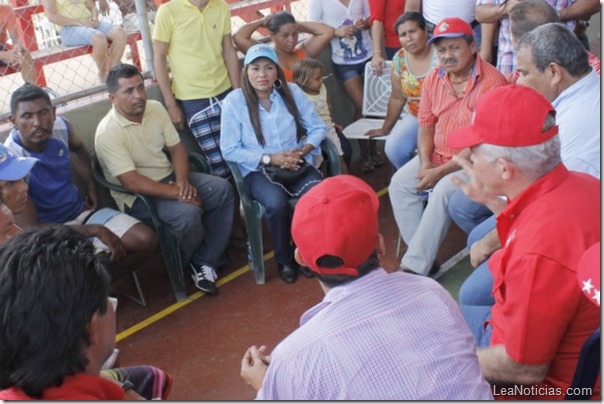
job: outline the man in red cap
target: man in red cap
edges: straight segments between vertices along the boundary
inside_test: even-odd
[[[446,142],[449,132],[454,129],[469,124],[476,104],[484,92],[507,83],[505,78],[492,66],[481,60],[477,54],[471,26],[459,18],[447,18],[435,26],[433,36],[427,43],[434,43],[441,65],[430,72],[425,78],[418,117],[419,126],[417,144],[418,155],[394,173],[389,189],[394,216],[403,239],[408,247],[401,261],[401,270],[424,275],[430,274],[432,269],[437,269],[435,258],[439,247],[446,234],[451,221],[447,208],[449,196],[457,189],[448,178],[461,167],[451,158],[458,153],[469,155],[468,150],[449,147]],[[427,198],[428,202],[424,210],[424,202]]]
[[[325,294],[324,300],[302,315],[300,327],[277,346],[269,356],[266,346],[250,347],[242,359],[241,376],[258,391],[257,399],[278,400],[445,400],[492,399],[490,387],[484,380],[476,357],[473,339],[456,304],[445,290],[433,280],[399,272],[389,274],[379,266],[379,258],[384,252],[384,241],[378,230],[378,196],[366,183],[354,176],[342,175],[326,179],[312,189],[299,200],[293,215],[292,234],[296,247],[296,260],[314,272]]]
[[[452,132],[447,140],[450,147],[470,147],[471,161],[456,158],[472,181],[472,185],[483,202],[493,201],[503,194],[509,202],[497,217],[497,229],[502,247],[490,257],[488,265],[494,279],[494,306],[461,306],[462,311],[480,346],[478,356],[486,378],[498,387],[494,393],[496,397],[513,395],[517,399],[534,397],[557,398],[565,396],[572,379],[582,345],[600,323],[600,313],[581,292],[576,280],[577,265],[584,251],[600,239],[600,182],[590,175],[568,171],[561,161],[558,128],[555,123],[555,110],[545,97],[528,87],[511,85],[489,91],[478,103],[472,125]],[[598,383],[594,395],[600,397]]]

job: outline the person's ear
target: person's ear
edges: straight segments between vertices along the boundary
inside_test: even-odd
[[[552,62],[546,67],[545,71],[550,81],[553,86],[559,85],[562,80],[563,80],[565,71],[564,70],[559,64]]]
[[[509,161],[503,158],[499,158],[501,159],[498,159],[498,167],[500,175],[500,178],[504,181],[508,181],[513,177],[515,169],[514,165]]]
[[[302,257],[300,253],[298,248],[295,249],[294,257],[297,263],[302,266],[306,266],[305,262]]]

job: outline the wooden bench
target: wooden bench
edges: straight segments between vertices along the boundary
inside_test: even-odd
[[[92,46],[90,45],[71,47],[60,45],[52,47],[39,49],[35,33],[35,26],[33,20],[33,15],[45,13],[43,5],[25,5],[14,8],[17,20],[19,36],[23,45],[31,54],[36,72],[37,78],[36,84],[43,86],[47,85],[46,78],[44,73],[43,66],[54,63],[92,53]],[[140,32],[135,32],[128,35],[127,43],[130,47],[132,60],[133,64],[141,70],[140,56],[138,48],[137,41],[142,39]],[[11,66],[0,66],[0,76],[17,73],[19,71]]]

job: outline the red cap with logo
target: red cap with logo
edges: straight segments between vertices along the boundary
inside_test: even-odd
[[[556,125],[544,132],[542,131],[547,115],[551,113],[555,115],[555,109],[545,97],[531,88],[518,85],[508,85],[490,90],[481,96],[477,103],[472,124],[452,131],[447,135],[447,143],[449,147],[460,149],[467,147],[472,147],[484,143],[509,147],[520,147],[540,144],[550,139],[558,133],[558,126]]]
[[[435,41],[440,38],[454,38],[466,35],[473,37],[473,31],[471,25],[459,18],[455,17],[453,18],[445,18],[435,26],[432,36],[427,42],[428,45],[432,44]]]
[[[357,177],[349,175],[340,175],[327,178],[306,193],[295,206],[292,223],[292,237],[305,264],[313,271],[322,275],[342,275],[359,276],[356,267],[365,262],[376,248],[378,237],[378,216],[379,200],[374,190],[366,183]],[[338,259],[342,263],[335,268],[320,266],[319,260],[327,255]]]

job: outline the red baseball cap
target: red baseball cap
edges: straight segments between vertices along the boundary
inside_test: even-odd
[[[511,147],[520,147],[540,144],[550,139],[558,133],[558,125],[554,126],[545,132],[541,132],[547,115],[551,113],[555,114],[555,109],[545,97],[531,88],[519,85],[508,85],[502,87],[498,87],[487,92],[478,100],[471,125],[451,131],[447,137],[447,143],[449,147],[459,149],[475,146],[484,143],[495,145]]]
[[[468,23],[463,20],[459,18],[453,17],[455,18],[445,18],[435,26],[432,36],[427,42],[428,46],[436,40],[440,38],[454,38],[466,35],[473,37],[474,35],[472,28]]]
[[[600,306],[600,289],[601,277],[600,272],[601,262],[600,241],[585,251],[578,264],[577,273],[577,278],[581,289],[588,298],[593,303]]]
[[[359,276],[356,267],[366,261],[375,249],[378,238],[378,216],[379,200],[374,190],[366,183],[357,177],[349,175],[339,175],[327,178],[303,195],[295,206],[292,223],[292,236],[299,253],[307,266],[313,271],[321,275],[344,275]],[[341,258],[342,264],[336,268],[320,267],[317,262],[323,256],[331,256]]]

